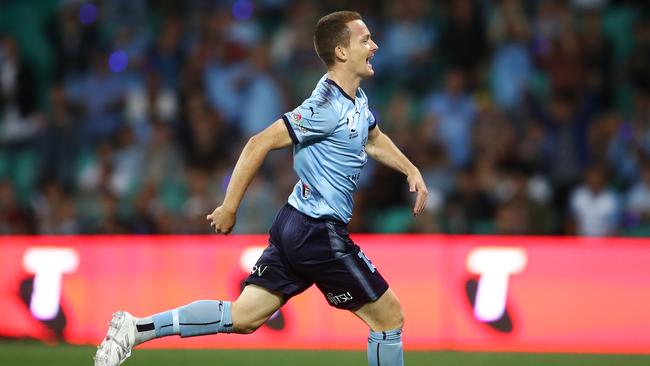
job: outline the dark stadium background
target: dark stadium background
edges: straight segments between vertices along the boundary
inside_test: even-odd
[[[609,236],[650,236],[650,4],[640,1],[587,0],[557,1],[469,0],[338,1],[241,0],[233,1],[18,1],[0,0],[0,235],[141,234],[210,234],[205,217],[220,201],[233,164],[247,139],[306,98],[325,69],[314,51],[311,37],[316,19],[330,11],[348,8],[361,12],[380,49],[372,61],[376,76],[362,84],[381,127],[421,170],[430,191],[426,213],[415,220],[411,214],[412,199],[402,175],[371,163],[363,171],[350,230],[357,233],[410,233]],[[240,211],[235,234],[264,233],[295,182],[288,151],[273,152],[251,186]],[[139,363],[176,364],[191,359],[194,364],[256,364],[267,358],[278,364],[363,364],[365,355],[355,352],[321,355],[317,352],[143,351]],[[632,365],[649,362],[646,356],[550,355],[410,352],[406,358],[409,364],[507,365],[512,364]],[[4,341],[0,343],[0,364],[88,364],[91,348]]]

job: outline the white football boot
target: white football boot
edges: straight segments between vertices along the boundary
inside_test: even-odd
[[[121,311],[114,313],[110,322],[107,334],[105,338],[98,347],[94,359],[94,366],[117,366],[123,363],[131,354],[132,347],[135,345],[135,335],[136,331],[135,318],[127,312]]]

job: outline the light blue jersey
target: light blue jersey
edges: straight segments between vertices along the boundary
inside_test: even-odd
[[[376,126],[376,121],[369,109],[367,97],[360,87],[353,100],[337,84],[325,75],[321,78],[311,96],[295,109],[282,116],[294,143],[294,169],[300,178],[288,200],[289,204],[306,215],[316,218],[334,218],[347,224],[351,218],[353,205],[353,197],[362,169],[367,161],[367,156],[364,148],[368,138],[368,132]]]

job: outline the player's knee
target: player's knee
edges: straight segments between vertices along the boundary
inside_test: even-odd
[[[392,313],[389,320],[388,328],[393,329],[399,329],[403,327],[404,321],[404,316],[401,305],[398,303],[396,308],[395,309]]]
[[[387,305],[383,313],[382,326],[383,330],[387,330],[396,329],[402,328],[404,323],[404,316],[402,308],[400,302],[394,297]]]

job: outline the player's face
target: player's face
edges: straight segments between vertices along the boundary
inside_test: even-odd
[[[348,59],[350,70],[362,77],[368,77],[374,75],[374,71],[370,62],[378,48],[377,44],[373,41],[372,41],[370,33],[364,22],[360,20],[355,20],[348,23],[347,24],[351,32],[350,41],[350,46],[348,47],[349,55]]]

